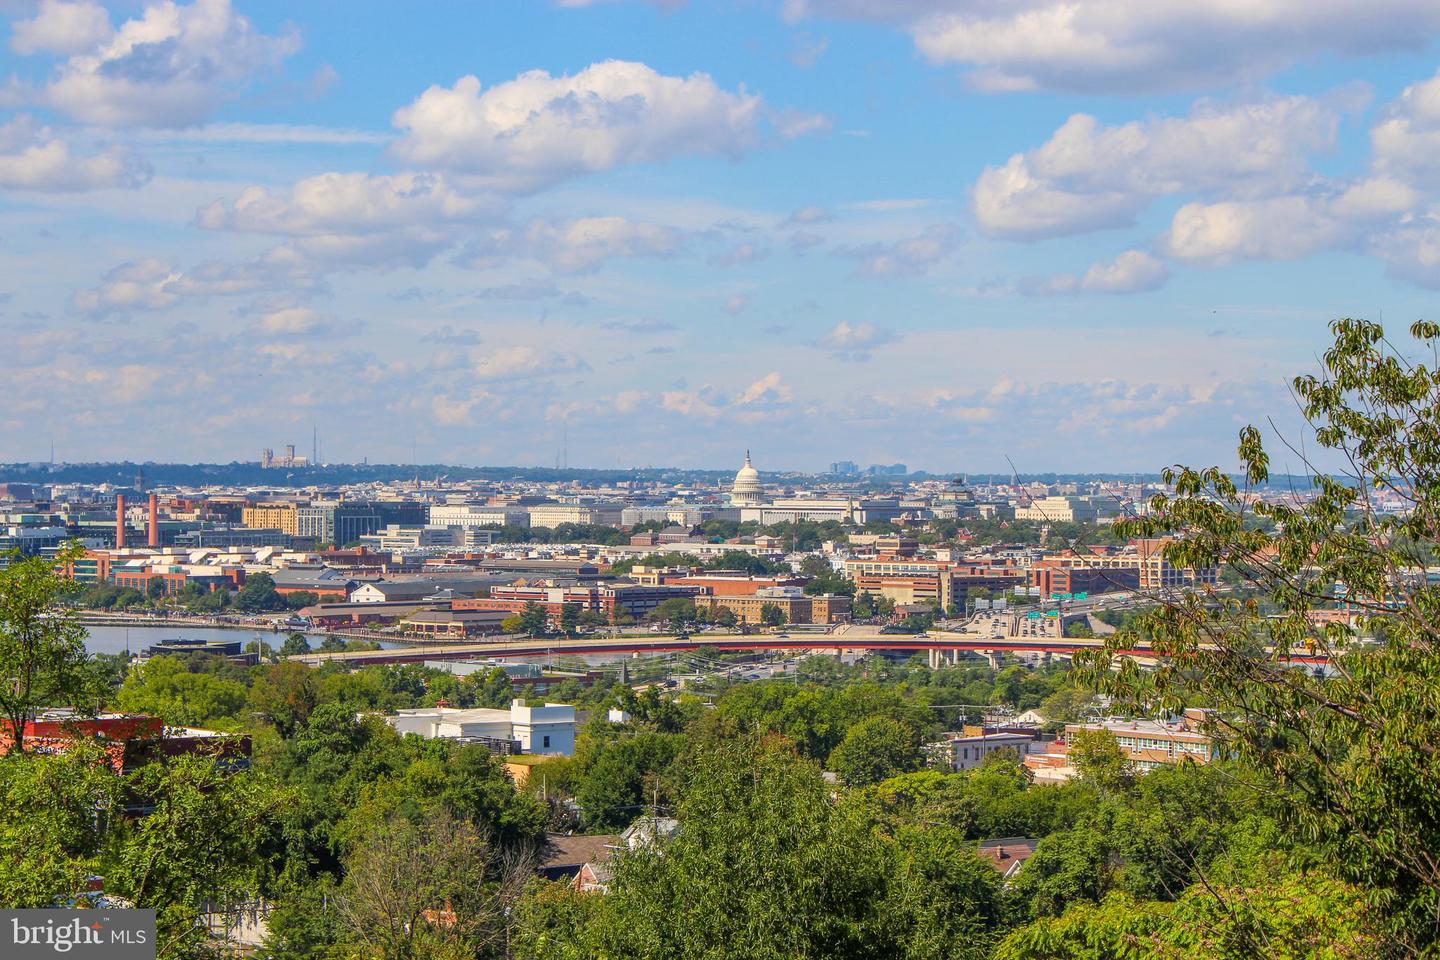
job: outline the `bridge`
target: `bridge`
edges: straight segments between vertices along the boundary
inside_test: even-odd
[[[954,661],[955,652],[973,652],[988,655],[1005,653],[1067,655],[1103,646],[1104,640],[1053,636],[996,637],[956,631],[934,631],[918,635],[883,633],[876,629],[851,626],[831,633],[782,633],[744,636],[728,633],[693,634],[686,637],[634,637],[618,636],[534,639],[500,639],[489,642],[453,644],[425,644],[392,649],[308,654],[288,658],[315,666],[334,661],[353,666],[483,658],[507,659],[576,655],[639,655],[694,651],[705,648],[727,651],[819,650],[826,651],[930,650],[932,666]],[[1324,664],[1327,658],[1299,655],[1290,658],[1297,664]],[[1148,648],[1140,647],[1120,652],[1140,658],[1156,658]]]

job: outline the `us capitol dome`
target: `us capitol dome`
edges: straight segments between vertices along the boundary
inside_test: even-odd
[[[730,501],[732,505],[737,507],[760,506],[764,504],[764,489],[758,472],[753,466],[749,452],[747,449],[744,464],[737,473],[731,490]]]

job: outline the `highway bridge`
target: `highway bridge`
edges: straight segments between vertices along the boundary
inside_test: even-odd
[[[953,659],[954,652],[974,652],[984,654],[1046,654],[1067,656],[1103,645],[1103,640],[1046,636],[997,637],[957,631],[932,631],[919,635],[884,633],[874,628],[852,626],[829,633],[780,633],[742,636],[731,633],[699,633],[681,637],[602,636],[571,638],[499,639],[488,642],[453,644],[424,644],[384,650],[316,653],[289,658],[316,666],[329,662],[342,662],[353,666],[445,660],[531,658],[565,655],[652,654],[691,651],[707,648],[728,651],[816,650],[823,651],[866,650],[930,651],[933,666]],[[1321,664],[1327,661],[1322,657],[1295,656],[1295,663]],[[1144,647],[1121,652],[1141,658],[1153,657],[1153,653]]]

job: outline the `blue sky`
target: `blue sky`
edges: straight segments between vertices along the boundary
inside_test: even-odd
[[[748,0],[672,2],[125,2],[0,0],[0,315],[13,395],[0,417],[0,459],[95,459],[232,460],[321,433],[328,460],[551,464],[564,431],[572,466],[731,465],[749,446],[763,468],[819,468],[838,458],[955,470],[1152,470],[1175,461],[1231,464],[1238,427],[1273,414],[1293,424],[1288,377],[1312,369],[1334,315],[1380,316],[1397,329],[1427,315],[1440,279],[1440,89],[1435,52],[1440,6],[1416,0],[1182,0],[1150,6],[1119,0]]]

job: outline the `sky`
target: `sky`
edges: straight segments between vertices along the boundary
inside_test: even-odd
[[[1379,318],[1398,333],[1431,310],[1440,281],[1440,5],[1431,0],[667,0],[456,0],[398,4],[368,0],[127,2],[0,0],[0,340],[9,387],[0,408],[0,461],[57,460],[255,461],[262,447],[308,449],[317,431],[326,461],[541,465],[609,467],[737,465],[750,448],[760,469],[821,469],[840,459],[943,471],[1153,471],[1172,463],[1233,465],[1237,430],[1272,418],[1298,443],[1291,377],[1314,371],[1335,316]]]

